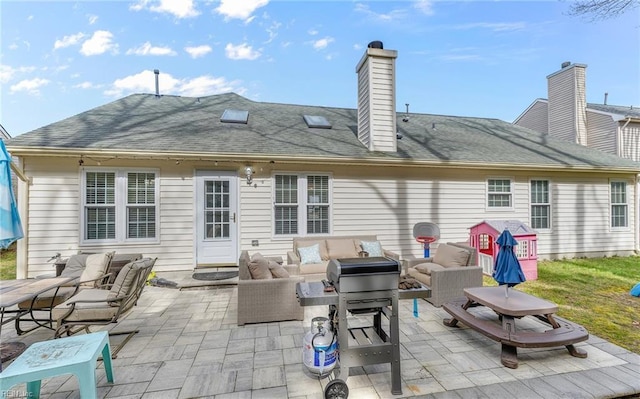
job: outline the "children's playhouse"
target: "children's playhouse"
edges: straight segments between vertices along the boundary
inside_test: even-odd
[[[518,220],[485,220],[475,225],[470,228],[470,245],[474,247],[478,250],[479,262],[483,267],[483,273],[490,275],[493,273],[493,267],[499,251],[499,245],[495,242],[502,232],[506,229],[511,233],[518,243],[514,250],[527,280],[537,280],[537,236],[535,231],[526,224]]]

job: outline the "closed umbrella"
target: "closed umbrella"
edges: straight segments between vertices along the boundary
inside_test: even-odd
[[[514,248],[518,243],[509,231],[506,228],[501,234],[496,241],[500,248],[494,266],[493,278],[497,281],[499,285],[505,285],[505,296],[508,297],[508,289],[527,280],[526,279],[520,264],[514,251]]]
[[[23,231],[15,200],[13,193],[10,169],[10,157],[2,140],[0,140],[0,248],[5,249],[15,241],[23,237]]]

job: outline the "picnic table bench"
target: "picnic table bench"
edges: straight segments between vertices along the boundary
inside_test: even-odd
[[[443,305],[443,309],[453,316],[443,320],[444,325],[455,327],[460,322],[502,344],[501,363],[507,367],[518,368],[517,347],[528,348],[536,348],[565,346],[571,355],[580,358],[587,358],[587,353],[573,346],[573,344],[587,340],[589,335],[586,329],[580,325],[554,315],[558,307],[552,303],[514,289],[509,291],[509,297],[505,297],[505,289],[501,287],[475,287],[464,290],[467,297],[449,302]],[[515,320],[525,316],[533,316],[553,327],[543,332],[517,330]],[[477,317],[467,310],[473,305],[481,305],[489,307],[497,313],[503,323],[499,324],[492,321]]]

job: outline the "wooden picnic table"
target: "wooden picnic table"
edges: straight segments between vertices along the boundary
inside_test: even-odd
[[[589,335],[584,327],[554,315],[558,310],[557,305],[553,303],[529,294],[510,288],[506,297],[505,293],[505,287],[474,287],[464,289],[465,298],[450,302],[443,305],[443,309],[454,317],[443,320],[444,325],[455,327],[459,321],[492,339],[502,344],[501,361],[504,366],[511,368],[518,368],[517,347],[523,347],[527,348],[565,346],[573,357],[587,358],[587,353],[574,347],[574,343],[587,340]],[[515,319],[526,316],[533,316],[550,325],[551,329],[542,332],[526,331],[517,331]],[[488,307],[498,314],[501,324],[477,317],[467,310],[474,305],[480,305]]]

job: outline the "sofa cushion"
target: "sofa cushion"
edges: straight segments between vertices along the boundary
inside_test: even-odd
[[[359,249],[357,248],[353,239],[349,238],[344,238],[342,239],[327,239],[326,241],[330,260],[331,259],[347,258],[351,258],[358,257],[358,253]]]
[[[329,258],[326,245],[326,241],[324,239],[312,240],[308,240],[306,239],[302,241],[294,241],[294,251],[300,256],[299,249],[301,247],[308,247],[313,245],[318,244],[321,260],[329,260]]]
[[[445,269],[444,267],[438,264],[427,262],[426,263],[422,263],[414,266],[412,267],[417,270],[421,273],[423,274],[430,275],[433,270],[441,270]]]
[[[110,290],[109,299],[114,299],[120,296],[128,295],[134,287],[136,283],[135,278],[139,270],[149,266],[153,260],[152,258],[147,258],[127,263],[119,272]]]
[[[368,253],[368,256],[373,257],[379,257],[384,256],[383,250],[380,242],[378,241],[361,241],[360,244],[362,248],[362,250]]]
[[[409,268],[407,273],[410,276],[422,283],[422,284],[430,287],[431,285],[431,276],[423,273],[414,268]]]
[[[57,320],[67,314],[70,308],[69,301],[93,301],[77,303],[73,313],[65,318],[66,321],[79,321],[91,319],[95,319],[100,320],[112,318],[119,309],[117,307],[109,306],[106,302],[110,291],[101,289],[85,289],[55,307],[52,311],[52,319]]]
[[[328,263],[329,262],[325,262],[305,264],[304,265],[300,265],[299,273],[302,275],[319,274],[325,274]]]
[[[87,256],[86,260],[85,267],[80,277],[81,283],[87,281],[96,279],[104,275],[112,257],[115,252],[106,253],[92,254]],[[93,286],[96,282],[91,282],[86,284]]]
[[[271,273],[274,278],[289,278],[290,276],[288,272],[282,265],[277,262],[273,260],[269,260],[268,262],[268,266]]]
[[[269,268],[269,260],[264,257],[259,253],[256,253],[251,256],[251,260],[248,265],[249,271],[251,275],[252,279],[272,279],[273,277]]]
[[[435,255],[432,262],[438,264],[444,267],[450,267],[467,266],[470,254],[468,250],[461,248],[445,244],[441,244],[437,247]]]
[[[299,247],[298,249],[299,257],[300,255],[301,264],[316,263],[322,262],[322,261],[319,245],[317,243],[310,246],[304,247]]]

